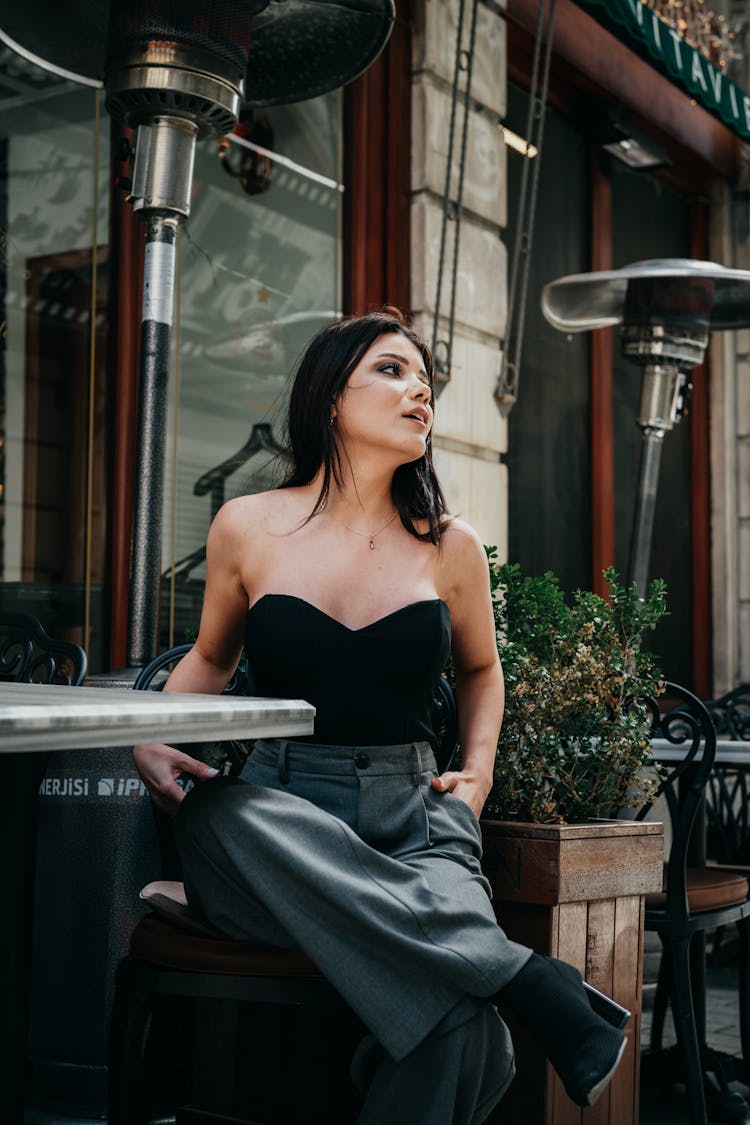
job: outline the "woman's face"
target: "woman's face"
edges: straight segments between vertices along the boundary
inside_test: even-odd
[[[378,336],[351,374],[343,392],[333,406],[334,430],[350,450],[355,443],[397,453],[401,464],[416,460],[424,455],[433,417],[429,380],[420,352],[404,335],[397,332]]]

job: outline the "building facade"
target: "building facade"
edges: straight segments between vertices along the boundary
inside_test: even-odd
[[[190,219],[182,232],[171,380],[161,596],[163,646],[195,635],[200,607],[205,537],[217,505],[239,492],[270,487],[284,470],[282,413],[290,372],[308,336],[331,317],[389,302],[408,310],[436,350],[440,372],[434,455],[451,509],[474,523],[484,541],[531,573],[552,568],[567,589],[602,586],[601,571],[611,563],[625,571],[638,455],[638,372],[624,363],[612,331],[573,337],[554,332],[539,312],[540,287],[556,277],[659,257],[693,257],[750,267],[743,24],[727,5],[733,58],[694,53],[689,3],[661,11],[625,0],[556,1],[541,153],[526,155],[505,143],[510,133],[527,140],[539,8],[531,0],[401,0],[395,30],[382,57],[349,88],[315,99],[246,116],[233,138],[199,142]],[[34,612],[49,628],[85,643],[96,672],[122,666],[126,658],[143,230],[116,181],[124,176],[123,129],[104,113],[102,92],[49,73],[4,45],[0,62],[0,171],[2,394],[0,606]],[[667,673],[708,697],[750,677],[750,330],[714,334],[707,362],[695,374],[691,412],[666,439],[651,572],[667,580],[671,613],[655,642]],[[659,153],[656,164],[636,170],[612,153],[610,127],[621,122]],[[535,161],[540,162],[526,286],[512,270],[513,256]],[[515,405],[498,401],[505,349],[522,343]],[[636,35],[653,18],[671,54],[658,59]],[[696,90],[674,71],[678,58]],[[719,87],[725,103],[706,104]]]

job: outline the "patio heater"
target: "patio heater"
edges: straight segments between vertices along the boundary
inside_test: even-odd
[[[673,428],[684,412],[691,388],[689,372],[703,361],[710,330],[735,329],[750,325],[750,271],[729,269],[715,263],[688,259],[657,259],[638,262],[617,270],[567,276],[545,285],[540,299],[545,319],[562,332],[580,332],[619,324],[622,354],[642,370],[641,395],[637,424],[643,432],[627,574],[628,582],[634,582],[639,596],[646,595],[660,461],[664,435]]]
[[[28,0],[3,14],[0,39],[41,66],[71,79],[105,87],[107,111],[136,130],[131,148],[132,176],[127,190],[134,209],[146,222],[146,235],[141,332],[141,350],[127,664],[141,667],[156,654],[157,638],[168,372],[174,299],[176,235],[179,224],[188,218],[196,140],[229,133],[236,126],[241,106],[260,107],[306,100],[346,84],[368,67],[386,43],[395,15],[393,0],[204,0],[189,5],[177,0],[81,0],[62,5],[51,0]]]

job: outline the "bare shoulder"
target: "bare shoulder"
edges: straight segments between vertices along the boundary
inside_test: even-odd
[[[209,534],[209,544],[224,548],[246,532],[248,528],[256,528],[262,520],[265,509],[264,494],[241,496],[227,501],[218,511],[212,522]]]
[[[240,496],[226,502],[218,512],[212,524],[211,533],[217,537],[241,535],[273,530],[276,524],[293,521],[301,505],[296,489],[277,489],[266,492]]]
[[[474,528],[467,521],[457,518],[452,518],[443,533],[441,541],[441,549],[444,559],[444,565],[450,570],[456,569],[460,571],[467,567],[487,571],[487,559],[486,552],[480,537]]]
[[[453,518],[446,527],[441,538],[438,556],[438,580],[440,595],[450,608],[452,613],[470,592],[480,590],[486,585],[489,590],[487,555],[480,537],[471,525],[464,520]]]
[[[220,552],[231,556],[236,552],[240,552],[241,557],[248,565],[263,558],[289,534],[302,525],[308,517],[314,502],[305,488],[289,488],[242,496],[233,499],[224,504],[215,517],[209,533],[208,551],[215,555]]]

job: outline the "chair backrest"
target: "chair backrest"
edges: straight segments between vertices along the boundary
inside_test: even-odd
[[[727,864],[750,864],[750,791],[746,769],[715,764],[707,789],[707,853],[710,859]],[[744,684],[716,699],[704,701],[719,738],[727,740],[750,740],[750,685]]]
[[[37,619],[31,615],[19,613],[0,614],[0,681],[72,685],[77,686],[83,682],[87,669],[87,657],[82,647],[75,643],[50,637]]]
[[[690,840],[699,810],[704,802],[706,789],[713,767],[716,749],[716,733],[707,709],[697,697],[680,685],[668,682],[665,686],[665,698],[677,702],[667,711],[661,711],[654,700],[648,701],[652,719],[650,735],[685,749],[682,758],[671,768],[663,766],[658,792],[666,800],[672,828],[672,840],[667,869],[667,911],[675,916],[687,917],[686,867]],[[637,812],[636,820],[644,819],[654,803],[655,797]]]
[[[134,690],[162,690],[170,672],[193,647],[191,642],[170,648],[156,657],[140,671],[133,684]],[[204,747],[222,746],[226,757],[228,769],[222,772],[239,773],[247,755],[239,744],[231,740],[225,742],[202,743],[197,745]],[[241,662],[221,694],[248,695],[248,677],[245,663]],[[196,756],[196,746],[192,744],[184,746],[187,753]],[[217,765],[211,754],[207,758],[212,765]]]
[[[746,769],[715,765],[708,783],[706,794],[707,832],[707,858],[723,864],[750,865],[750,791]]]
[[[731,740],[750,740],[750,684],[743,684],[716,699],[704,702],[714,724],[718,737]]]
[[[133,685],[134,690],[161,690],[166,682],[168,675],[179,662],[193,647],[193,643],[185,643],[171,648],[156,657],[140,671]],[[241,662],[221,694],[244,695],[249,694],[249,678],[245,663]]]
[[[445,677],[441,677],[438,683],[435,695],[435,705],[433,727],[436,737],[434,749],[438,772],[442,773],[449,769],[458,748],[458,722],[457,707],[454,692],[449,682]]]
[[[223,773],[239,774],[246,759],[246,749],[237,743],[228,739],[226,742],[212,742],[184,744],[181,748],[189,755],[208,762]],[[134,690],[162,690],[170,672],[193,647],[191,642],[169,648],[151,661],[140,671],[133,684]],[[176,880],[181,879],[181,866],[175,843],[172,820],[152,802],[152,806],[161,856],[161,879]],[[240,665],[223,691],[228,694],[246,694],[247,680],[244,668]]]

